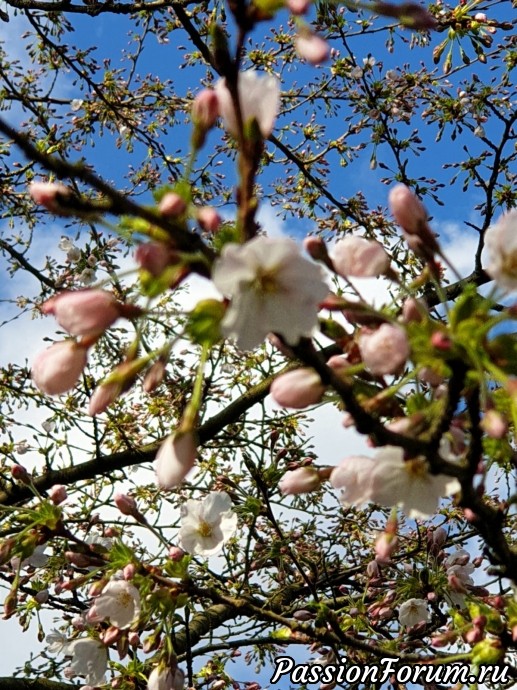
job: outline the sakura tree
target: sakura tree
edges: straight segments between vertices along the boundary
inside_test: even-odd
[[[517,592],[516,500],[517,346],[514,331],[517,266],[515,46],[512,4],[506,0],[435,5],[257,0],[225,3],[7,0],[0,18],[14,28],[0,52],[3,216],[0,245],[7,277],[3,291],[1,397],[0,575],[4,620],[17,621],[31,642],[24,668],[0,678],[0,689],[65,690],[72,688],[258,690],[262,687],[391,688],[513,687],[516,680]]]

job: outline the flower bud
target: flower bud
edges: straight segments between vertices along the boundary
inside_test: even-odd
[[[155,463],[155,468],[158,486],[162,489],[170,489],[179,485],[185,478],[189,472],[193,469],[197,454],[197,439],[195,434],[190,431],[185,432],[178,432],[169,436],[162,444],[156,456]]]
[[[427,223],[427,213],[425,208],[417,196],[404,184],[400,184],[391,189],[389,196],[389,202],[391,210],[396,222],[403,230],[409,234],[419,234],[421,227]]]
[[[73,194],[71,190],[61,183],[39,182],[32,182],[29,187],[29,193],[34,202],[55,214],[60,215],[72,215],[67,208],[67,200],[72,198]]]
[[[215,209],[208,206],[206,206],[199,209],[196,214],[197,220],[202,229],[211,233],[216,233],[219,229],[222,222],[221,218]]]
[[[359,338],[359,350],[365,366],[375,375],[396,374],[402,369],[410,354],[409,343],[405,331],[400,327],[385,323],[373,332],[362,332]]]
[[[362,237],[351,236],[338,241],[335,245],[331,253],[332,263],[335,271],[340,275],[344,277],[377,277],[385,273],[389,269],[390,263],[390,259],[382,245],[375,241],[368,240]]]
[[[302,467],[295,470],[289,471],[284,474],[279,483],[280,492],[284,495],[294,495],[306,493],[313,491],[319,488],[321,484],[320,476],[317,470],[311,467]]]
[[[112,294],[102,290],[90,289],[85,289],[72,292],[64,292],[46,301],[41,307],[42,313],[54,315],[60,326],[70,334],[76,336],[96,336],[102,333],[116,321],[121,314],[121,305]]]
[[[301,368],[286,373],[279,376],[273,381],[270,391],[273,400],[279,405],[296,409],[302,409],[318,402],[322,399],[325,389],[318,374],[314,370],[307,368]]]
[[[318,65],[324,62],[328,59],[330,50],[329,44],[321,37],[319,35],[308,32],[297,35],[294,42],[297,55],[313,65]]]
[[[500,413],[493,409],[486,412],[480,423],[480,425],[490,438],[501,439],[506,435],[508,429],[508,424],[506,419]]]
[[[50,395],[57,395],[68,391],[75,385],[87,363],[87,348],[70,340],[55,343],[37,355],[33,363],[31,374],[35,385],[44,393]]]
[[[61,485],[54,485],[48,490],[48,495],[51,501],[56,505],[63,503],[68,497],[68,495],[65,486]]]
[[[172,218],[182,215],[186,210],[187,207],[185,202],[179,194],[171,192],[164,195],[159,204],[158,209],[162,216]],[[150,243],[153,244],[160,244],[158,243]]]
[[[167,267],[177,263],[178,258],[173,249],[162,243],[158,242],[148,242],[138,246],[135,253],[135,260],[141,268],[149,272],[154,277],[160,276]]]
[[[201,91],[194,99],[191,112],[193,122],[195,126],[205,132],[213,127],[219,115],[219,103],[217,95],[214,90],[206,88]]]
[[[16,464],[11,467],[11,472],[13,479],[20,482],[24,484],[31,484],[31,478],[27,470],[21,465]]]
[[[168,554],[170,559],[174,562],[178,562],[182,560],[185,555],[185,552],[180,547],[174,546],[170,546]]]

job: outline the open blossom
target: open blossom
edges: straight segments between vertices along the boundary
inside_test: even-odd
[[[137,619],[140,614],[140,595],[138,590],[135,586],[124,580],[112,580],[106,586],[95,600],[94,605],[90,608],[88,616],[90,620],[103,620],[107,618],[113,626],[123,629],[128,627]]]
[[[338,274],[344,277],[377,277],[384,273],[389,269],[390,263],[390,258],[382,246],[378,242],[355,236],[349,236],[337,242],[334,247],[331,253],[331,257],[334,268]]]
[[[486,271],[495,281],[498,286],[507,291],[517,290],[517,210],[514,209],[502,216],[495,225],[490,226],[485,234],[485,243],[489,256],[489,261]]]
[[[275,239],[259,236],[243,245],[226,244],[221,256],[215,263],[212,279],[215,285],[224,295],[231,298],[231,303],[221,323],[223,334],[236,340],[241,349],[251,349],[260,344],[270,331],[282,335],[289,344],[296,344],[300,337],[310,335],[317,322],[318,305],[328,292],[320,267],[303,257],[295,242],[285,238]]]
[[[74,387],[87,363],[87,349],[79,344],[72,340],[55,343],[37,355],[33,363],[31,373],[35,385],[44,393],[50,395],[57,395],[65,392]]]
[[[274,75],[260,74],[253,69],[239,73],[237,86],[243,124],[254,118],[256,120],[262,136],[266,138],[271,134],[280,106],[280,87],[278,79]],[[219,102],[219,107],[224,126],[232,135],[237,136],[237,121],[233,102],[229,91],[226,85],[226,81],[223,77],[215,85],[215,89]]]
[[[92,686],[102,685],[105,679],[105,675],[107,668],[107,652],[106,647],[96,640],[91,638],[80,638],[70,643],[67,647],[65,652],[67,656],[72,656],[70,668],[73,675],[81,676],[85,678],[86,683]]]
[[[410,354],[410,347],[405,330],[398,326],[385,323],[373,332],[362,332],[359,338],[359,348],[361,356],[365,365],[373,374],[380,375],[395,374],[399,372],[404,365]]]
[[[322,399],[325,388],[318,374],[314,370],[307,368],[301,368],[286,373],[279,376],[274,380],[271,386],[270,392],[273,399],[276,403],[284,407],[289,407],[297,409],[302,409],[310,405],[317,403]]]
[[[429,622],[430,616],[427,606],[427,603],[424,599],[412,598],[404,602],[399,609],[399,620],[401,624],[409,628],[421,623],[425,623]]]
[[[55,654],[66,654],[67,652],[69,642],[67,638],[62,634],[55,630],[54,630],[45,637],[45,642],[47,643],[46,650],[48,653]]]
[[[76,336],[87,336],[100,334],[115,322],[121,313],[121,306],[112,294],[105,291],[92,289],[86,289],[73,292],[64,292],[46,301],[41,308],[44,313],[54,315],[60,326],[70,334]]]
[[[411,518],[426,518],[434,514],[438,506],[440,497],[449,496],[460,491],[460,485],[457,479],[443,474],[434,475],[430,474],[428,465],[424,458],[419,457],[405,461],[403,448],[392,446],[386,446],[378,450],[374,458],[371,476],[370,500],[383,506],[393,506],[398,505]]]
[[[340,502],[344,505],[360,505],[370,500],[371,490],[371,480],[373,465],[374,463],[371,457],[364,456],[352,456],[347,458],[331,471],[330,482],[333,487],[337,489],[341,489]]]
[[[237,515],[232,509],[232,503],[229,495],[224,492],[212,492],[201,501],[190,499],[183,504],[181,510],[181,526],[179,534],[182,546],[187,552],[195,555],[208,556],[218,553],[226,542],[232,537],[237,528]]]
[[[195,433],[189,432],[178,432],[169,436],[162,444],[156,456],[154,467],[156,473],[157,483],[160,488],[166,490],[171,489],[179,485],[185,478],[189,472],[193,469],[197,454],[197,446]]]

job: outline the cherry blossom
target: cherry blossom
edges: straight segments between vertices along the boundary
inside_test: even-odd
[[[107,669],[107,652],[106,647],[96,640],[91,638],[80,638],[70,643],[66,648],[65,654],[73,657],[69,669],[76,675],[84,677],[87,684],[94,686],[103,684],[105,679],[105,673]]]
[[[384,273],[389,269],[390,263],[390,258],[382,246],[378,242],[355,236],[349,236],[337,242],[333,248],[331,255],[332,263],[337,273],[344,277],[377,277]]]
[[[340,502],[344,505],[360,505],[369,501],[371,493],[371,479],[374,462],[371,457],[363,456],[351,456],[342,461],[332,472],[330,476],[330,482],[333,487],[337,489],[341,489]]]
[[[65,392],[74,387],[87,363],[87,349],[79,344],[72,340],[55,343],[37,355],[33,363],[31,372],[34,383],[43,393],[50,395],[57,395]]]
[[[169,436],[161,445],[156,456],[154,465],[158,486],[162,489],[169,490],[179,485],[193,468],[195,463],[197,452],[197,445],[195,433],[189,432],[178,432]]]
[[[147,690],[181,690],[184,686],[185,677],[183,672],[177,668],[174,670],[167,666],[159,665],[153,669],[148,679]]]
[[[411,518],[427,518],[434,514],[438,506],[440,496],[449,496],[460,491],[460,485],[457,479],[441,474],[434,475],[430,474],[428,465],[424,458],[420,457],[408,460],[404,460],[404,452],[402,448],[393,446],[387,446],[378,450],[375,456],[371,473],[370,500],[384,506],[391,506],[398,505]]]
[[[252,119],[256,120],[262,136],[266,138],[271,134],[280,106],[280,85],[278,80],[275,76],[268,74],[261,74],[254,70],[249,70],[238,74],[238,93],[243,123],[245,124]],[[222,78],[215,85],[215,89],[219,102],[219,107],[224,126],[232,135],[237,136],[237,120],[231,95],[226,85],[226,79]]]
[[[295,242],[286,238],[273,239],[261,236],[257,237],[243,245],[226,244],[221,257],[214,263],[213,282],[221,292],[232,300],[221,325],[224,335],[233,338],[241,349],[248,350],[260,344],[270,331],[282,335],[289,344],[296,344],[301,336],[309,336],[317,323],[318,305],[328,292],[320,267],[303,257]]]
[[[64,292],[46,301],[42,306],[43,313],[54,315],[60,326],[73,336],[87,336],[100,334],[115,322],[121,314],[121,306],[112,294],[103,290],[86,289],[73,292]]]
[[[373,332],[362,332],[359,338],[359,348],[364,364],[372,373],[380,376],[399,373],[411,353],[406,333],[402,327],[385,323]]]
[[[517,289],[517,210],[514,209],[502,216],[495,225],[490,226],[485,234],[485,242],[489,255],[489,262],[485,270],[495,281],[498,286],[507,292]]]
[[[303,32],[296,36],[294,43],[297,54],[302,58],[313,65],[318,65],[324,62],[328,59],[330,50],[329,44],[319,35],[308,32]]]
[[[237,515],[232,509],[232,503],[229,495],[224,492],[212,492],[201,501],[190,499],[181,507],[181,526],[179,535],[183,549],[189,553],[196,555],[207,556],[213,555],[219,552],[227,541],[232,537],[237,528]]]
[[[46,649],[48,653],[55,654],[66,654],[68,648],[69,642],[67,638],[62,634],[55,630],[54,630],[45,637],[45,641],[47,644]]]
[[[284,407],[289,407],[297,409],[302,409],[310,405],[317,403],[322,399],[325,388],[319,376],[314,370],[306,368],[301,368],[286,373],[279,376],[274,380],[271,386],[270,392],[273,399],[276,403]]]
[[[137,619],[140,614],[140,595],[138,590],[135,586],[124,580],[112,580],[106,586],[101,593],[96,599],[88,614],[90,620],[102,620],[107,618],[112,625],[122,629],[127,628]]]
[[[427,623],[430,619],[430,615],[427,607],[427,603],[424,599],[414,598],[410,598],[400,606],[398,615],[400,624],[410,628],[420,623]]]
[[[312,467],[301,467],[297,469],[288,471],[284,474],[279,483],[280,492],[285,495],[293,495],[307,493],[319,488],[321,484],[320,476],[317,470]]]

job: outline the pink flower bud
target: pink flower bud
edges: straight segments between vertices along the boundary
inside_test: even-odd
[[[114,626],[110,626],[109,628],[102,633],[102,641],[104,645],[109,646],[117,642],[123,632],[118,628]]]
[[[54,183],[34,182],[29,185],[29,193],[34,202],[42,206],[53,213],[60,215],[69,215],[66,208],[66,200],[72,196],[71,189],[60,183]]]
[[[149,272],[152,276],[156,277],[160,276],[167,267],[177,262],[177,256],[173,250],[163,243],[155,242],[150,242],[139,245],[135,253],[135,260],[141,268]]]
[[[77,336],[93,336],[101,334],[118,319],[121,314],[121,306],[112,294],[105,291],[92,289],[86,289],[73,292],[64,292],[46,301],[42,306],[43,313],[54,315],[59,325],[72,335]]]
[[[418,373],[418,379],[424,383],[428,384],[433,388],[438,386],[443,383],[444,379],[443,377],[430,367],[423,367]]]
[[[274,380],[271,386],[270,392],[273,399],[276,403],[284,407],[289,407],[297,409],[302,409],[318,402],[322,399],[325,389],[318,374],[314,370],[307,368],[300,368],[281,375]]]
[[[40,604],[44,604],[48,601],[49,597],[49,590],[47,589],[43,589],[36,593],[34,596],[35,601]]]
[[[279,483],[280,492],[284,495],[294,495],[306,493],[313,491],[319,488],[321,484],[321,480],[318,471],[311,467],[302,467],[295,470],[289,471],[284,474]]]
[[[187,207],[185,201],[178,193],[171,192],[164,195],[159,204],[158,209],[162,216],[174,218],[181,215],[185,212]]]
[[[467,643],[472,645],[477,643],[484,639],[484,631],[476,626],[472,628],[463,635],[464,638]]]
[[[63,503],[68,497],[68,495],[65,486],[61,485],[54,485],[48,490],[48,495],[51,501],[56,505]]]
[[[331,253],[332,262],[335,270],[338,274],[344,277],[376,277],[386,273],[390,265],[390,259],[382,245],[375,241],[368,240],[364,238],[351,236],[338,241],[335,245]]]
[[[197,438],[193,432],[179,432],[169,436],[162,444],[156,456],[155,463],[155,468],[158,486],[162,489],[168,490],[177,486],[182,482],[194,466],[197,454]]]
[[[126,494],[120,493],[116,493],[114,496],[114,502],[116,506],[123,515],[130,516],[134,516],[139,513],[138,508],[136,502],[134,498]]]
[[[385,323],[380,326],[376,331],[370,333],[364,332],[359,336],[359,348],[362,359],[365,365],[373,374],[382,376],[388,374],[396,374],[402,369],[410,354],[410,348],[405,331],[400,327]]]
[[[480,425],[491,438],[500,439],[504,437],[508,430],[508,424],[506,419],[500,413],[492,409],[486,412],[480,424]]]
[[[66,560],[71,564],[79,568],[84,568],[88,567],[92,565],[92,559],[89,555],[77,552],[71,551],[66,551],[64,555]]]
[[[442,351],[446,352],[450,351],[452,347],[452,343],[450,337],[445,333],[441,331],[435,331],[431,337],[431,345],[436,348]]]
[[[13,479],[20,482],[24,484],[30,484],[31,478],[27,470],[21,465],[16,464],[11,467],[11,472]]]
[[[131,563],[130,563],[125,566],[123,570],[123,574],[124,580],[129,581],[133,579],[136,573],[136,568],[135,564]]]
[[[424,300],[410,297],[405,300],[402,310],[402,319],[404,323],[415,322],[421,322],[428,310]]]
[[[182,560],[185,555],[185,552],[180,547],[174,546],[170,546],[168,554],[170,559],[174,562],[178,562]]]
[[[378,538],[375,545],[376,560],[380,563],[389,563],[391,559],[392,554],[398,546],[398,539],[394,535],[383,533]]]
[[[317,34],[308,33],[306,34],[299,34],[295,39],[295,48],[298,55],[313,65],[318,65],[326,61],[329,56],[330,48],[327,42]]]
[[[35,385],[44,393],[50,395],[56,395],[67,391],[74,387],[87,363],[87,349],[71,340],[56,343],[37,355],[33,363],[31,374]]]
[[[487,16],[486,14],[482,12],[479,12],[474,15],[474,20],[478,22],[483,23],[487,21]]]
[[[325,242],[322,238],[313,236],[307,236],[303,241],[303,246],[305,250],[315,261],[319,261],[330,267],[330,260]]]
[[[207,206],[200,208],[197,212],[197,220],[199,224],[202,228],[208,232],[212,233],[216,233],[219,229],[222,222],[221,218],[215,209],[211,207]]]
[[[205,131],[213,127],[219,115],[219,101],[216,93],[214,90],[206,88],[201,91],[195,98],[192,107],[191,115],[195,126],[200,128]]]
[[[297,15],[301,15],[306,14],[312,4],[312,0],[286,0],[286,5],[292,14]]]
[[[99,385],[94,391],[89,401],[88,410],[88,414],[91,416],[95,416],[103,412],[119,397],[122,392],[122,386],[120,382],[114,382]]]
[[[137,632],[129,632],[128,635],[128,639],[129,645],[135,648],[139,646],[140,644],[140,638]]]
[[[397,223],[403,230],[409,234],[420,234],[421,228],[427,224],[427,213],[422,203],[416,195],[404,184],[400,184],[391,189],[389,196],[389,202],[392,213]]]
[[[146,393],[150,393],[154,391],[160,384],[165,376],[166,368],[166,363],[160,360],[158,360],[152,365],[146,374],[142,385],[143,389]]]

